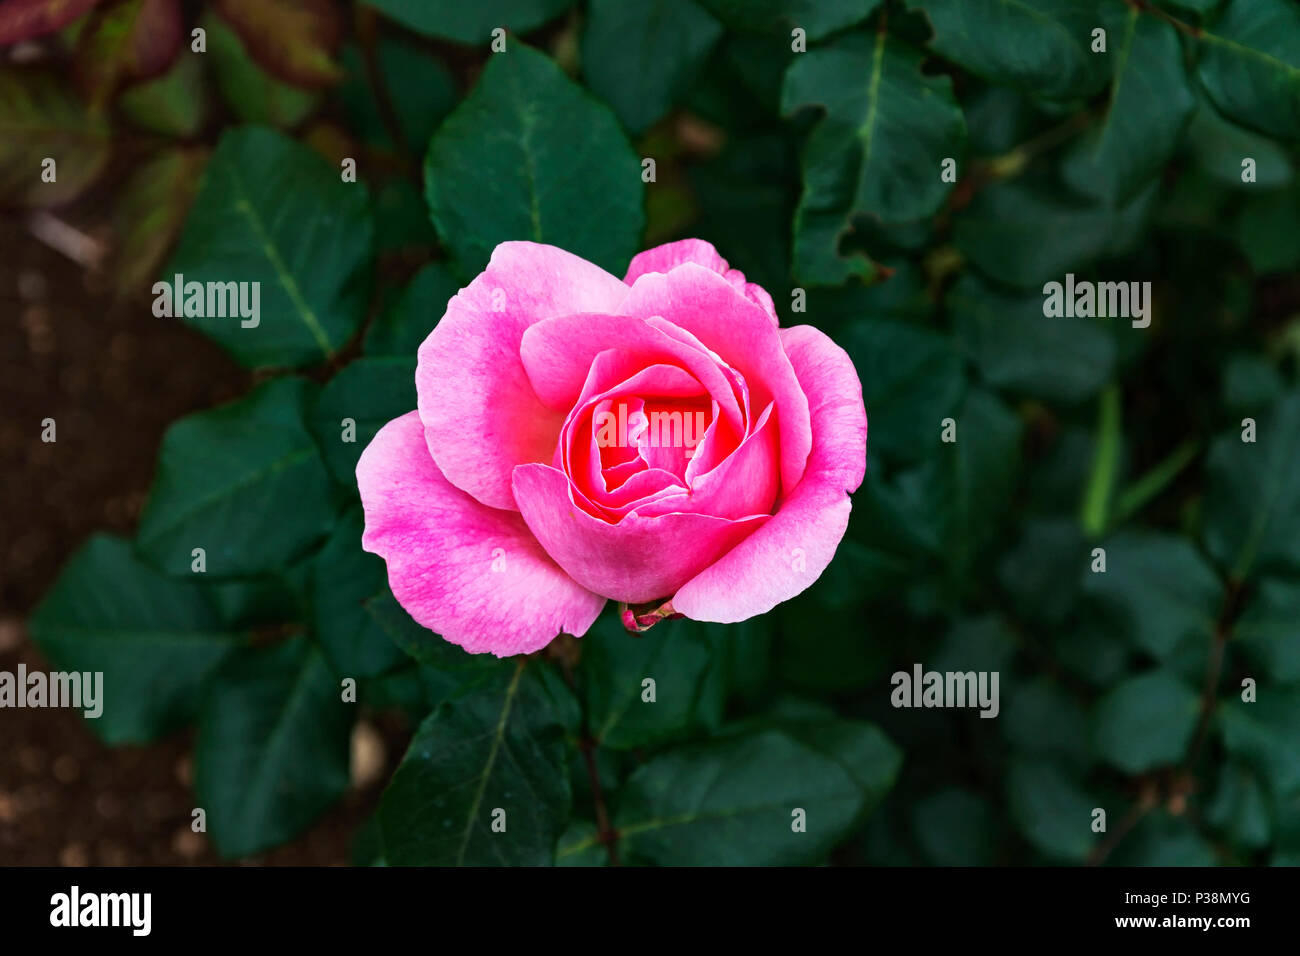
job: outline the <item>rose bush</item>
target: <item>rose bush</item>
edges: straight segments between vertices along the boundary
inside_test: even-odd
[[[850,499],[864,477],[867,424],[859,380],[847,353],[810,325],[781,329],[769,294],[729,266],[706,241],[684,240],[645,251],[633,259],[624,280],[558,248],[529,242],[499,244],[484,272],[457,294],[418,352],[418,409],[389,422],[366,448],[355,472],[365,513],[364,547],[386,559],[391,591],[416,621],[469,651],[505,656],[539,650],[561,632],[583,635],[609,599],[623,603],[625,625],[641,628],[670,613],[711,622],[737,622],[762,613],[807,588],[828,565],[848,525]],[[629,409],[642,428],[611,442],[611,422],[627,420]],[[696,419],[705,426],[694,442],[688,424]],[[661,432],[643,427],[647,421],[672,424]]]

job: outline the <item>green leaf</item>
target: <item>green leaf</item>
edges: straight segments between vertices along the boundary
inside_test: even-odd
[[[957,618],[926,660],[927,669],[941,672],[972,671],[1002,672],[1010,668],[1016,649],[1016,643],[1005,622],[997,616],[990,614],[982,616],[968,616]]]
[[[1267,677],[1273,682],[1284,684],[1300,683],[1300,583],[1269,578],[1262,581],[1233,629],[1233,636],[1266,670]]]
[[[210,583],[205,589],[221,620],[232,627],[258,627],[295,625],[309,618],[312,570],[315,554],[309,554],[284,569],[252,577],[244,577]]]
[[[964,387],[960,355],[949,338],[926,328],[906,323],[870,319],[856,322],[846,330],[841,340],[863,384],[863,399],[868,415],[870,452],[897,461],[914,461],[931,453],[939,444],[941,419],[955,415]]]
[[[999,722],[1007,743],[1021,756],[1050,758],[1064,765],[1081,770],[1086,769],[1090,761],[1087,720],[1082,707],[1056,682],[1043,676],[1016,687]]]
[[[375,191],[374,205],[375,227],[375,253],[380,256],[396,253],[404,258],[423,257],[437,245],[438,240],[419,186],[406,178],[384,180]]]
[[[997,853],[997,820],[987,800],[969,790],[951,787],[932,794],[917,803],[912,811],[912,827],[916,840],[931,863],[940,866],[980,866],[994,864]]]
[[[432,702],[427,699],[419,667],[411,661],[405,666],[376,678],[369,679],[360,684],[360,697],[366,706],[377,711],[398,711],[410,725],[418,725],[439,701]]]
[[[1125,531],[1102,543],[1106,552],[1106,572],[1084,574],[1084,590],[1114,613],[1126,638],[1136,647],[1162,662],[1186,640],[1203,639],[1207,646],[1212,641],[1223,598],[1223,587],[1213,570],[1185,537],[1149,531]]]
[[[151,563],[172,576],[190,576],[195,547],[205,550],[206,574],[216,578],[255,574],[280,568],[306,552],[328,532],[335,520],[331,484],[317,448],[302,418],[313,384],[299,378],[269,380],[240,401],[185,417],[172,425],[164,435],[156,474],[138,527],[137,548]]]
[[[1252,267],[1257,273],[1294,272],[1300,267],[1300,230],[1295,230],[1295,223],[1300,220],[1300,190],[1293,186],[1288,190],[1253,193],[1246,200],[1237,219],[1235,232],[1238,244]]]
[[[365,610],[392,642],[418,663],[416,673],[424,706],[423,715],[445,701],[464,695],[488,681],[497,680],[512,671],[513,663],[510,659],[501,659],[489,654],[470,654],[414,621],[385,585],[380,593],[364,601]],[[580,714],[566,709],[561,714],[567,727],[573,730],[580,721]],[[564,695],[564,702],[572,701],[571,695]]]
[[[385,587],[365,602],[366,610],[396,645],[412,658],[429,669],[444,675],[451,675],[457,683],[477,680],[485,676],[496,676],[509,670],[511,664],[488,654],[470,654],[415,622]]]
[[[221,308],[212,316],[205,301],[202,316],[185,315],[184,321],[213,338],[245,366],[307,366],[333,357],[359,328],[367,305],[372,224],[365,185],[342,182],[339,172],[312,150],[266,128],[244,127],[226,131],[212,155],[178,247],[165,271],[164,282],[172,283],[177,273],[187,282],[258,283],[258,315],[248,319]],[[182,302],[172,301],[173,313],[180,314]]]
[[[472,4],[459,0],[364,0],[368,4],[414,32],[467,44],[486,46],[491,42],[493,29],[501,28],[516,36],[528,33],[552,19],[573,5],[574,0],[476,0]],[[511,36],[508,49],[518,42]]]
[[[115,251],[114,271],[116,288],[120,295],[129,295],[145,289],[180,232],[196,192],[199,179],[208,157],[205,149],[174,147],[158,152],[140,165],[125,184],[114,206],[113,217],[120,241]]]
[[[1092,715],[1094,748],[1100,758],[1123,771],[1133,774],[1176,763],[1183,757],[1192,737],[1200,710],[1200,701],[1196,693],[1176,677],[1164,671],[1151,671],[1122,681],[1098,702]]]
[[[29,621],[30,636],[58,669],[102,673],[101,696],[102,714],[87,725],[108,744],[147,743],[193,719],[203,684],[221,663],[246,640],[247,635],[225,625],[201,588],[190,582],[168,580],[133,556],[129,541],[103,533],[90,538],[69,561]]]
[[[364,344],[365,354],[373,356],[401,356],[415,358],[420,346],[445,313],[450,300],[459,290],[460,284],[445,264],[436,262],[427,265],[416,274],[402,294],[375,322],[367,332]]]
[[[127,89],[117,98],[117,106],[132,123],[142,129],[176,138],[187,139],[193,136],[203,127],[209,112],[209,102],[204,85],[204,75],[201,55],[191,53],[186,45],[171,68],[160,77]]]
[[[1256,776],[1248,770],[1233,763],[1224,768],[1214,795],[1206,807],[1206,818],[1212,825],[1221,830],[1235,843],[1251,848],[1259,848],[1269,844],[1271,827],[1267,798]]]
[[[599,839],[597,825],[586,820],[574,820],[559,840],[556,858],[556,865],[581,867],[590,866],[604,866],[610,864],[608,852]]]
[[[1092,30],[1099,26],[1095,5],[1071,0],[908,0],[909,6],[921,9],[928,17],[935,31],[929,45],[937,53],[995,84],[1013,86],[1050,101],[1091,95],[1105,83],[1105,56],[1091,52]]]
[[[373,816],[359,826],[354,834],[349,851],[349,864],[353,866],[384,866],[382,839],[377,822]]]
[[[783,42],[788,38],[792,29],[796,27],[804,29],[809,40],[818,40],[867,18],[880,4],[881,0],[701,0],[705,6],[731,29],[783,34]]]
[[[863,601],[869,601],[893,593],[912,580],[926,551],[926,541],[918,529],[919,521],[912,504],[896,487],[886,482],[877,468],[869,467],[864,483],[854,495],[849,530],[826,574],[833,575],[847,593]],[[844,577],[839,578],[841,564]]]
[[[23,206],[56,205],[74,199],[97,178],[110,157],[109,126],[102,115],[88,110],[53,74],[0,66],[0,201]],[[43,161],[54,159],[56,178],[52,183],[43,181]]]
[[[787,115],[809,105],[824,107],[825,115],[812,130],[802,152],[804,191],[794,220],[794,274],[814,285],[836,285],[855,275],[869,280],[875,269],[864,258],[848,259],[839,254],[840,238],[851,229],[855,217],[866,214],[886,223],[903,222],[928,217],[941,205],[951,187],[940,175],[943,159],[963,157],[965,123],[948,77],[922,74],[923,53],[880,32],[873,36],[855,33],[796,57],[787,73],[782,95],[782,109]]]
[[[1243,414],[1254,414],[1269,407],[1281,399],[1286,389],[1282,376],[1270,360],[1262,356],[1247,353],[1233,356],[1226,363],[1223,370],[1222,401],[1230,411]]]
[[[1133,830],[1116,848],[1109,862],[1121,867],[1210,867],[1218,862],[1212,846],[1197,831],[1193,823],[1186,816],[1174,817],[1161,808],[1145,815],[1136,825]]]
[[[873,725],[851,721],[824,721],[737,734],[672,750],[649,760],[632,773],[623,790],[614,824],[621,835],[620,852],[630,861],[670,865],[761,866],[819,862],[846,837],[892,785],[901,763],[899,750]],[[794,832],[797,808],[806,812],[806,832]]]
[[[1098,128],[1089,130],[1071,150],[1062,167],[1063,178],[1076,190],[1116,202],[1128,200],[1159,175],[1179,145],[1183,130],[1196,105],[1183,60],[1183,51],[1174,27],[1156,17],[1143,14],[1137,6],[1116,3],[1105,7],[1104,21],[1113,46],[1109,55],[1115,62],[1107,113]]]
[[[1118,635],[1119,627],[1111,620],[1106,608],[1093,608],[1083,607],[1068,626],[1050,640],[1052,651],[1065,669],[1100,690],[1113,686],[1129,668],[1132,656],[1130,644]]]
[[[1225,749],[1233,756],[1254,769],[1267,783],[1274,798],[1280,800],[1300,793],[1300,749],[1295,744],[1300,738],[1300,691],[1293,689],[1284,691],[1265,688],[1259,692],[1259,700],[1246,703],[1237,696],[1232,696],[1220,703],[1217,715]]]
[[[939,450],[929,461],[900,476],[900,487],[919,514],[925,515],[925,526],[930,542],[946,563],[954,580],[961,582],[974,570],[982,550],[993,541],[1011,504],[1020,465],[1021,420],[989,392],[973,389],[956,415],[956,441],[939,444]],[[921,426],[940,430],[937,419],[933,425]]]
[[[569,692],[543,664],[527,664],[522,658],[512,668],[464,695],[441,704],[419,727],[380,804],[379,817],[389,865],[547,865],[554,861],[557,840],[567,823],[571,797],[565,765],[566,745],[560,710],[573,704],[560,699]],[[505,830],[494,830],[494,818]]]
[[[885,672],[889,662],[889,651],[876,630],[891,633],[904,622],[874,615],[869,631],[862,628],[863,609],[854,586],[861,577],[838,563],[845,557],[852,561],[853,555],[842,555],[813,586],[796,600],[785,602],[773,611],[777,632],[773,670],[782,682],[826,694],[841,693],[862,687]]]
[[[1062,625],[1075,605],[1088,561],[1088,550],[1077,521],[1065,518],[1033,518],[1025,523],[1019,541],[1002,559],[998,568],[999,581],[1013,599],[1017,612],[1029,620],[1056,628]]]
[[[640,163],[611,112],[568,79],[548,57],[517,42],[506,53],[492,55],[475,89],[435,133],[425,161],[426,194],[435,226],[467,274],[482,270],[496,244],[508,240],[528,240],[558,246],[620,275],[637,249],[644,220]]]
[[[961,252],[986,274],[1016,288],[1037,289],[1050,280],[1061,281],[1068,272],[1080,272],[1100,257],[1124,253],[1136,242],[1158,189],[1154,183],[1123,206],[1113,208],[1064,196],[1060,190],[1015,180],[990,186],[978,192],[970,206],[954,217],[954,241]]]
[[[415,354],[404,357],[362,357],[348,364],[322,388],[310,415],[310,424],[319,444],[324,459],[337,481],[351,489],[356,487],[355,469],[360,455],[381,428],[390,421],[413,410],[417,401],[414,378],[416,366]]]
[[[713,161],[688,168],[689,185],[699,206],[699,216],[692,233],[725,251],[730,264],[773,294],[779,310],[790,284],[790,220],[796,199],[794,188],[796,161],[787,142],[772,131],[731,137]]]
[[[1214,441],[1207,460],[1208,482],[1205,505],[1205,539],[1208,552],[1235,578],[1243,579],[1261,571],[1300,572],[1300,473],[1294,465],[1300,458],[1300,394],[1289,393],[1256,421],[1256,442],[1243,442],[1241,428],[1235,428]]]
[[[690,735],[694,730],[716,727],[720,721],[727,687],[727,646],[732,629],[727,625],[705,624],[685,619],[666,621],[645,634],[629,635],[615,614],[604,614],[581,641],[581,665],[590,730],[597,743],[618,750],[653,746]],[[646,701],[643,681],[654,680],[654,701]]]
[[[322,97],[319,92],[304,89],[284,83],[265,72],[249,54],[239,36],[224,21],[208,10],[199,22],[207,33],[208,48],[217,85],[226,104],[242,121],[286,128],[296,127],[321,104]]]
[[[691,83],[707,54],[722,32],[720,25],[693,0],[592,0],[582,43],[583,72],[591,90],[607,100],[629,131],[640,133],[664,116]]]
[[[455,78],[442,61],[405,36],[382,35],[376,44],[375,61],[380,81],[391,103],[404,143],[394,143],[371,84],[363,55],[356,43],[344,47],[341,60],[347,75],[338,92],[349,119],[349,128],[362,140],[383,149],[406,148],[422,154],[436,126],[453,109],[458,97]]]
[[[990,385],[1054,401],[1079,402],[1096,394],[1113,373],[1115,362],[1115,340],[1100,320],[1070,316],[1046,317],[1043,313],[1043,297],[1038,294],[1016,294],[1000,291],[972,274],[963,275],[948,293],[945,303],[953,318],[956,332],[963,349]]]
[[[1240,190],[1264,190],[1286,186],[1293,181],[1293,168],[1287,150],[1267,137],[1242,128],[1219,115],[1211,105],[1202,101],[1191,121],[1186,138],[1192,158],[1198,168],[1220,184]],[[1246,184],[1242,178],[1244,158],[1255,160],[1255,182]]]
[[[1075,779],[1054,763],[1038,758],[1013,760],[1008,769],[1005,781],[1005,791],[1011,818],[1019,832],[1037,849],[1053,860],[1079,862],[1086,858],[1100,838],[1091,831],[1092,813],[1098,802],[1081,788]]]
[[[1197,74],[1216,107],[1234,120],[1273,137],[1294,142],[1300,139],[1300,9],[1286,0],[1231,0],[1222,17],[1198,35],[1203,49]]]
[[[223,858],[249,856],[288,841],[305,829],[344,793],[348,783],[349,741],[355,705],[342,702],[341,684],[308,640],[300,637],[267,649],[242,651],[222,668],[203,703],[195,749],[195,790],[199,805],[206,810],[210,834]]]
[[[406,662],[407,657],[386,631],[366,609],[365,602],[379,594],[388,593],[385,565],[381,558],[362,549],[361,540],[364,524],[360,511],[354,509],[340,521],[316,559],[314,570],[313,607],[313,630],[338,674],[345,677],[364,678],[378,676]]]

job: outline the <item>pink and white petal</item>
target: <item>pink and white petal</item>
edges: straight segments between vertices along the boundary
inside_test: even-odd
[[[605,597],[630,603],[642,603],[669,595],[770,520],[766,514],[735,521],[697,514],[673,514],[645,519],[630,513],[614,525],[598,520],[571,503],[569,480],[563,473],[545,464],[519,465],[514,474],[514,491],[524,520],[550,556],[580,585]]]
[[[430,453],[449,482],[494,508],[515,510],[510,484],[511,469],[520,462],[551,461],[563,416],[542,404],[533,390],[520,358],[520,344],[526,328],[541,320],[568,313],[614,310],[628,292],[625,284],[593,264],[558,248],[529,242],[506,242],[497,246],[485,271],[449,301],[445,315],[419,348],[416,378],[419,411]]]
[[[782,330],[782,340],[810,401],[814,445],[803,479],[768,523],[677,591],[671,601],[675,610],[695,620],[732,623],[764,613],[808,588],[828,566],[847,527],[851,507],[849,493],[857,489],[864,478],[867,423],[859,379],[847,354],[819,330],[806,325]]]
[[[720,275],[768,314],[775,325],[778,320],[771,297],[761,286],[747,282],[743,273],[730,267],[711,243],[697,239],[685,239],[658,246],[640,253],[632,259],[624,280],[630,286],[642,275],[649,273],[667,273],[681,264],[688,262],[702,266]]]
[[[362,548],[385,558],[392,594],[416,621],[471,653],[492,653],[499,657],[538,651],[562,632],[582,636],[598,616],[605,599],[579,586],[548,557],[518,513],[488,507],[448,482],[428,453],[420,415],[413,411],[384,425],[361,455],[356,472],[365,518]]]
[[[650,272],[638,278],[621,309],[625,314],[661,317],[689,332],[745,378],[753,403],[752,408],[761,409],[771,400],[776,400],[781,449],[781,474],[784,494],[789,495],[801,479],[812,443],[808,401],[782,344],[781,333],[753,303],[738,294],[722,277],[697,264],[685,263],[665,275]]]

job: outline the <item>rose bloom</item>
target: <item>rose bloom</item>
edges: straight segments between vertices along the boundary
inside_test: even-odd
[[[485,271],[449,301],[446,313],[418,350],[418,409],[387,423],[364,450],[356,471],[365,517],[363,548],[384,557],[393,594],[416,621],[470,652],[504,656],[537,651],[561,633],[584,635],[608,599],[623,603],[624,625],[638,630],[672,614],[710,622],[737,622],[765,612],[807,588],[827,567],[848,525],[850,498],[864,477],[867,424],[859,380],[847,353],[810,325],[781,329],[769,294],[732,269],[706,241],[682,240],[635,256],[623,281],[558,247],[511,241],[497,246]]]

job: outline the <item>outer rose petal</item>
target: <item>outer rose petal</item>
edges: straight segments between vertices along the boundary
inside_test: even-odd
[[[571,503],[569,479],[560,471],[544,464],[519,465],[514,474],[514,489],[524,520],[549,554],[576,582],[609,598],[630,603],[641,603],[668,595],[769,520],[767,515],[752,516],[736,521],[698,514],[675,513],[646,519],[632,512],[613,525],[593,517]]]
[[[864,478],[867,423],[859,379],[847,354],[819,330],[806,325],[782,330],[781,338],[810,403],[813,445],[802,480],[775,515],[764,526],[677,591],[672,600],[673,609],[694,620],[733,623],[766,612],[809,587],[827,567],[847,527],[851,504],[847,493],[856,490]],[[803,571],[795,571],[793,557],[797,548],[804,553]]]
[[[532,389],[520,357],[520,345],[525,330],[535,322],[562,314],[615,310],[629,291],[621,281],[585,260],[554,247],[528,242],[506,242],[497,246],[485,271],[448,302],[447,312],[420,347],[416,379],[419,411],[430,453],[450,483],[494,508],[517,510],[511,492],[510,478],[513,467],[522,462],[551,461],[563,416],[543,406]]]
[[[447,482],[429,455],[419,414],[415,410],[386,424],[364,450],[357,467],[357,481],[365,513],[364,549],[385,558],[392,593],[417,622],[472,653],[489,652],[501,657],[540,650],[561,632],[582,636],[597,617],[606,599],[581,588],[546,555],[518,514],[487,507]],[[494,570],[494,559],[503,557],[503,570]]]
[[[658,246],[640,253],[632,259],[624,280],[630,286],[642,275],[649,273],[666,273],[682,263],[691,262],[705,267],[721,275],[749,299],[762,308],[772,318],[774,325],[778,321],[771,296],[761,286],[747,282],[743,273],[730,267],[726,260],[721,257],[711,243],[697,239],[686,239]]]

